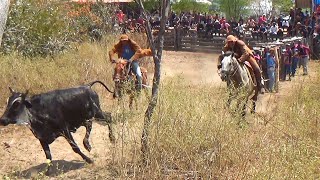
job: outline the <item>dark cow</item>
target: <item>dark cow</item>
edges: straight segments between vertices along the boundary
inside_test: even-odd
[[[24,93],[16,92],[9,88],[12,94],[9,98],[6,109],[0,120],[0,125],[17,124],[26,123],[37,139],[38,138],[45,153],[47,161],[52,159],[49,146],[57,137],[61,136],[65,137],[72,148],[74,152],[78,153],[87,163],[94,163],[91,159],[82,153],[72,137],[71,132],[75,132],[80,126],[84,126],[86,129],[86,134],[83,141],[84,146],[88,151],[92,150],[88,140],[92,126],[92,118],[102,119],[106,119],[106,114],[104,114],[100,107],[98,94],[90,88],[96,83],[99,83],[105,87],[109,92],[113,93],[101,81],[95,81],[87,85],[66,89],[56,90],[32,96],[33,97],[27,97],[28,92]],[[115,140],[113,134],[111,126],[111,122],[108,123],[109,133],[109,137],[112,143]],[[48,163],[49,167],[46,173],[50,175],[50,163]]]

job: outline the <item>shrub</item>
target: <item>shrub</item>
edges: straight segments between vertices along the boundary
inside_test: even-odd
[[[68,25],[68,19],[64,15],[64,9],[61,4],[41,2],[37,2],[30,0],[20,1],[15,3],[11,6],[7,23],[7,27],[4,34],[2,48],[1,46],[1,51],[7,54],[11,52],[16,51],[25,56],[32,57],[40,55],[42,56],[53,55],[64,50],[64,49],[68,48],[70,37],[75,33]]]
[[[3,36],[1,51],[6,54],[16,51],[20,54],[27,57],[44,56],[53,56],[70,47],[70,42],[81,41],[89,35],[91,37],[96,40],[101,40],[102,36],[106,32],[110,32],[112,18],[111,13],[113,14],[115,5],[107,5],[100,3],[93,4],[89,3],[80,4],[74,3],[60,3],[54,2],[25,0],[27,1],[20,1],[12,4],[7,22],[6,29]]]

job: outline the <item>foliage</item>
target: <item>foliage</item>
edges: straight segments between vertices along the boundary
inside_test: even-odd
[[[48,1],[39,1],[28,0],[24,1],[13,3],[10,10],[5,32],[3,37],[3,41],[1,51],[6,54],[16,51],[20,54],[27,57],[44,56],[53,56],[70,47],[70,43],[76,41],[81,41],[89,35],[91,37],[95,40],[100,40],[104,32],[111,32],[112,24],[112,13],[114,13],[114,9],[113,5],[105,5],[100,2],[94,4],[90,3],[85,3],[81,4],[75,3],[60,3]]]
[[[51,4],[43,2],[40,2],[29,0],[19,2],[12,4],[9,14],[5,31],[1,50],[5,53],[9,53],[13,51],[17,51],[24,56],[35,56],[40,55],[44,56],[48,55],[52,55],[65,49],[68,47],[68,37],[72,36],[74,32],[68,25],[68,22],[65,16],[63,16],[64,9],[58,4]]]
[[[293,0],[272,0],[272,5],[275,9],[279,9],[281,13],[287,13],[287,15],[290,11],[290,7],[291,9],[294,5],[295,4],[291,1]]]
[[[181,0],[177,2],[172,4],[172,9],[178,13],[183,12],[200,12],[202,13],[209,12],[209,7],[210,5],[208,4],[196,2],[195,0]]]
[[[156,0],[146,0],[142,2],[144,3],[143,4],[146,11],[152,13],[157,10],[159,10],[160,6],[160,2],[162,1]],[[130,2],[129,4],[128,2],[128,7],[135,11],[139,9],[138,4],[135,2]]]
[[[252,0],[218,0],[218,2],[220,5],[220,10],[225,13],[227,18],[229,18],[233,17],[237,19],[241,16],[244,16],[248,14],[248,6],[251,4]]]
[[[112,28],[114,19],[113,19],[116,7],[116,5],[108,3],[108,4],[103,3],[99,1],[96,3],[92,3],[88,2],[79,4],[78,3],[70,4],[67,7],[69,11],[68,12],[68,17],[70,18],[72,26],[73,27],[75,28],[77,33],[82,34],[87,34],[92,37],[94,38],[101,39],[101,36],[107,32],[112,32]],[[94,37],[97,36],[99,37]]]

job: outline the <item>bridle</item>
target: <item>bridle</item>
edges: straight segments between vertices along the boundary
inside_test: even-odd
[[[226,73],[226,74],[228,78],[232,77],[238,72],[239,68],[239,66],[235,66],[236,67],[232,69],[235,69],[230,73],[231,72]],[[234,67],[234,63],[235,64],[238,64],[240,62],[237,62],[236,58],[235,58],[231,55],[229,55],[231,59],[231,64],[232,62]],[[218,73],[221,77],[221,72],[219,72]]]

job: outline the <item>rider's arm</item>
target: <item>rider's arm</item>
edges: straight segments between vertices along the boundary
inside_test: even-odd
[[[223,52],[228,52],[226,51],[230,50],[229,46],[226,44],[222,49]]]
[[[246,46],[244,42],[238,41],[237,44],[238,42],[241,47],[241,54],[242,54],[240,58],[239,59],[238,58],[239,62],[243,62],[247,60],[252,54],[250,49]]]
[[[110,62],[113,62],[115,60],[113,58],[115,54],[120,52],[120,44],[119,43],[115,45],[112,49],[112,50],[109,51],[109,58]]]

